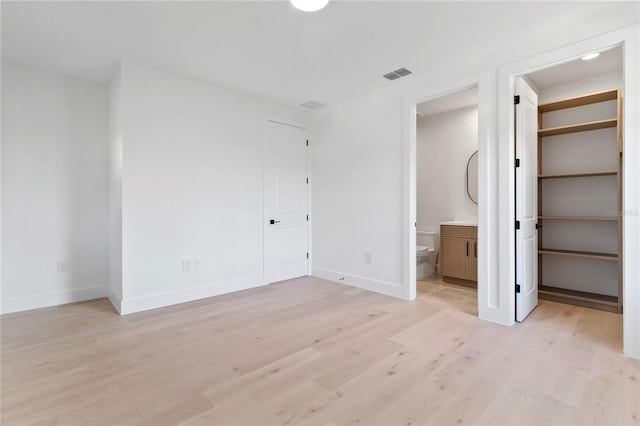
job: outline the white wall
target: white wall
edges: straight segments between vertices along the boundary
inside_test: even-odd
[[[2,313],[11,312],[103,296],[107,279],[107,122],[107,90],[103,87],[47,72],[3,62],[2,70]],[[67,262],[68,272],[58,272],[58,262]]]
[[[473,106],[424,117],[417,120],[416,144],[417,204],[417,229],[439,232],[439,222],[454,220],[454,215],[477,216],[478,212],[477,205],[467,196],[466,179],[466,168],[469,157],[478,149],[478,114],[477,107]]]
[[[122,312],[127,313],[266,284],[263,271],[263,151],[267,114],[304,122],[309,121],[306,111],[284,108],[214,86],[124,62],[121,69],[122,135]],[[201,268],[183,272],[183,259],[193,260],[201,259]]]
[[[402,131],[401,105],[395,97],[385,93],[376,93],[321,110],[314,115],[314,131],[310,146],[312,177],[313,275],[348,283],[399,297],[401,293],[399,278],[402,274],[401,254],[402,250],[402,175],[398,167],[402,162],[402,151],[398,139]],[[366,263],[365,253],[373,254],[373,263]]]

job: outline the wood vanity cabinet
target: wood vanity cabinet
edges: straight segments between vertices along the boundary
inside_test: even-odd
[[[445,280],[450,279],[463,280],[477,282],[477,226],[441,225],[440,232],[441,237],[440,242],[440,258],[441,274]]]

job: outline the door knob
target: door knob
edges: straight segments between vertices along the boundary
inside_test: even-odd
[[[272,219],[270,220],[270,224],[272,224],[272,225],[277,223],[281,223],[280,222],[279,220]]]

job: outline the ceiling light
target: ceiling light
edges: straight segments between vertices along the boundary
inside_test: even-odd
[[[329,0],[290,0],[293,6],[302,11],[309,12],[314,12],[322,9],[328,4]]]
[[[581,59],[585,61],[591,60],[597,58],[600,54],[599,52],[596,52],[585,55]]]
[[[325,105],[325,104],[322,103],[318,101],[312,100],[307,101],[307,102],[300,104],[300,106],[314,110],[315,109],[317,109]]]

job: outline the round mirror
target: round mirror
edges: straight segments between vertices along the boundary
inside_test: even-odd
[[[466,171],[466,185],[467,193],[470,199],[476,204],[478,204],[478,151],[475,151],[470,157],[467,164]]]

